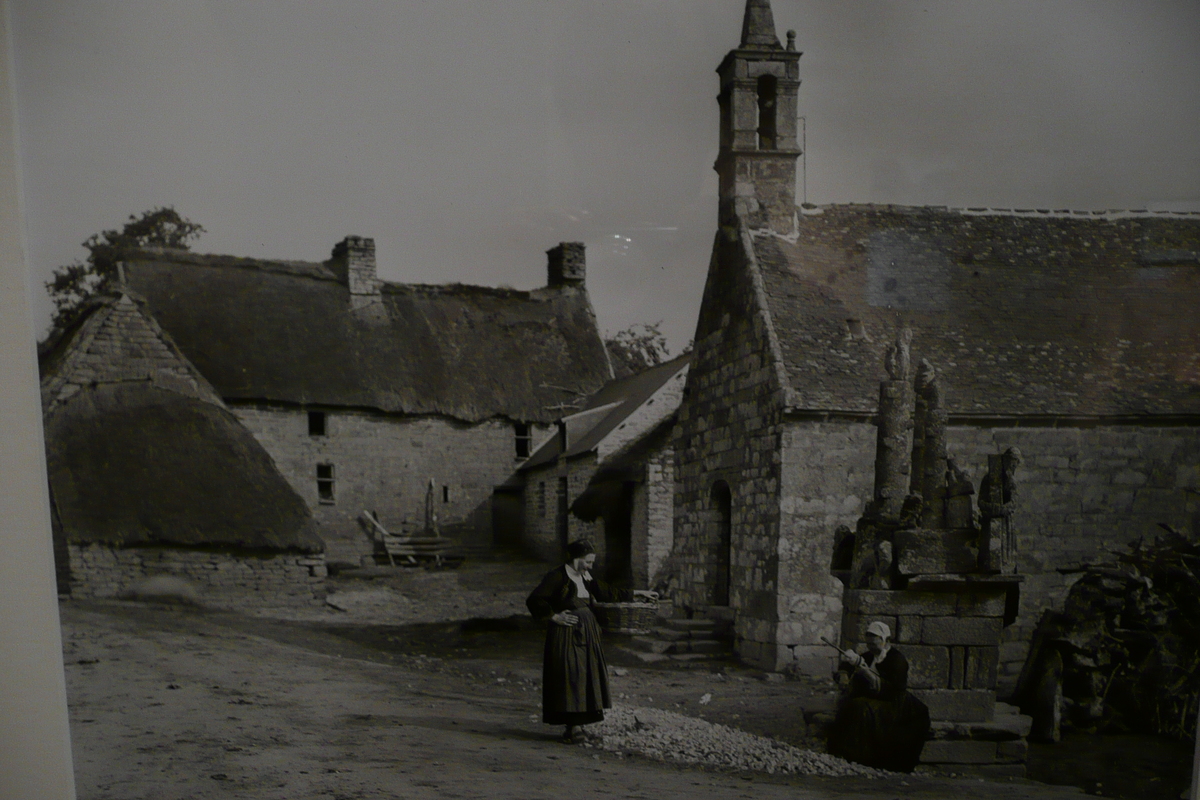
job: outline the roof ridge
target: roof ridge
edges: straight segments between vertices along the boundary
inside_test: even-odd
[[[533,298],[533,290],[523,290],[510,287],[488,286],[456,282],[448,283],[413,283],[394,281],[382,281],[381,290],[396,292],[419,292],[433,294],[449,294],[468,291],[505,297],[528,299]]]
[[[1182,211],[1143,208],[1137,209],[1114,209],[1092,210],[1037,208],[1018,208],[979,206],[916,205],[881,203],[830,203],[821,205],[805,204],[797,208],[800,214],[810,216],[822,214],[825,210],[850,209],[877,209],[899,211],[939,211],[970,216],[981,216],[986,215],[1043,218],[1066,218],[1089,219],[1179,217],[1189,217],[1200,218],[1200,210]]]
[[[121,259],[142,261],[163,260],[200,266],[237,268],[242,269],[259,269],[272,272],[280,272],[322,280],[338,280],[333,272],[328,268],[327,263],[292,259],[267,259],[216,253],[200,253],[188,250],[150,246],[124,250],[120,252]]]

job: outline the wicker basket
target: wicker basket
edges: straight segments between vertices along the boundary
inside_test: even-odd
[[[653,628],[658,616],[658,603],[629,602],[627,603],[594,603],[592,607],[600,625],[604,631],[615,633],[634,634],[648,633]]]

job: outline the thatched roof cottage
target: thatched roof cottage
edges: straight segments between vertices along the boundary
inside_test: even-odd
[[[146,301],[146,308],[241,421],[252,431],[315,515],[331,561],[355,563],[371,558],[373,544],[356,520],[371,509],[393,533],[424,528],[431,495],[438,530],[467,547],[487,548],[492,542],[492,489],[510,475],[563,410],[600,387],[612,374],[586,290],[583,244],[565,242],[549,251],[547,286],[530,291],[459,285],[418,285],[387,282],[377,278],[374,241],[348,236],[325,262],[271,261],[158,249],[133,251],[123,255],[125,280]]]
[[[120,292],[96,298],[69,328],[60,331],[42,347],[42,388],[48,469],[61,590],[76,596],[114,596],[149,576],[166,573],[186,578],[212,603],[222,605],[263,604],[317,599],[325,572],[322,543],[308,508],[277,470],[270,456],[129,292]]]

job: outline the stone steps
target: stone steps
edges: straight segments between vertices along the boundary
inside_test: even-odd
[[[691,619],[675,618],[662,618],[650,633],[632,637],[626,645],[619,648],[645,663],[655,663],[668,662],[681,665],[689,665],[733,658],[732,641],[732,620],[696,617]]]
[[[982,777],[1024,777],[1028,753],[1027,736],[1032,726],[1032,717],[1020,714],[1016,707],[997,701],[993,718],[985,722],[963,722],[935,721],[931,723],[930,737],[922,752],[920,768],[933,771],[977,774]]]

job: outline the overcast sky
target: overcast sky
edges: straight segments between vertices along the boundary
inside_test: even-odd
[[[675,352],[692,337],[716,220],[717,78],[713,70],[739,39],[744,0],[422,0],[91,2],[12,0],[20,145],[36,323],[44,331],[52,308],[40,287],[56,266],[84,257],[83,239],[148,208],[169,204],[207,229],[196,251],[319,261],[348,233],[375,237],[381,276],[393,281],[534,287],[545,284],[545,250],[562,240],[583,240],[588,246],[588,284],[601,327],[612,333],[633,323],[661,321]],[[797,192],[813,203],[866,202],[965,206],[1200,210],[1200,1],[1012,0],[929,2],[773,0],[778,32],[795,29],[802,56],[799,106],[807,132],[807,175]]]

